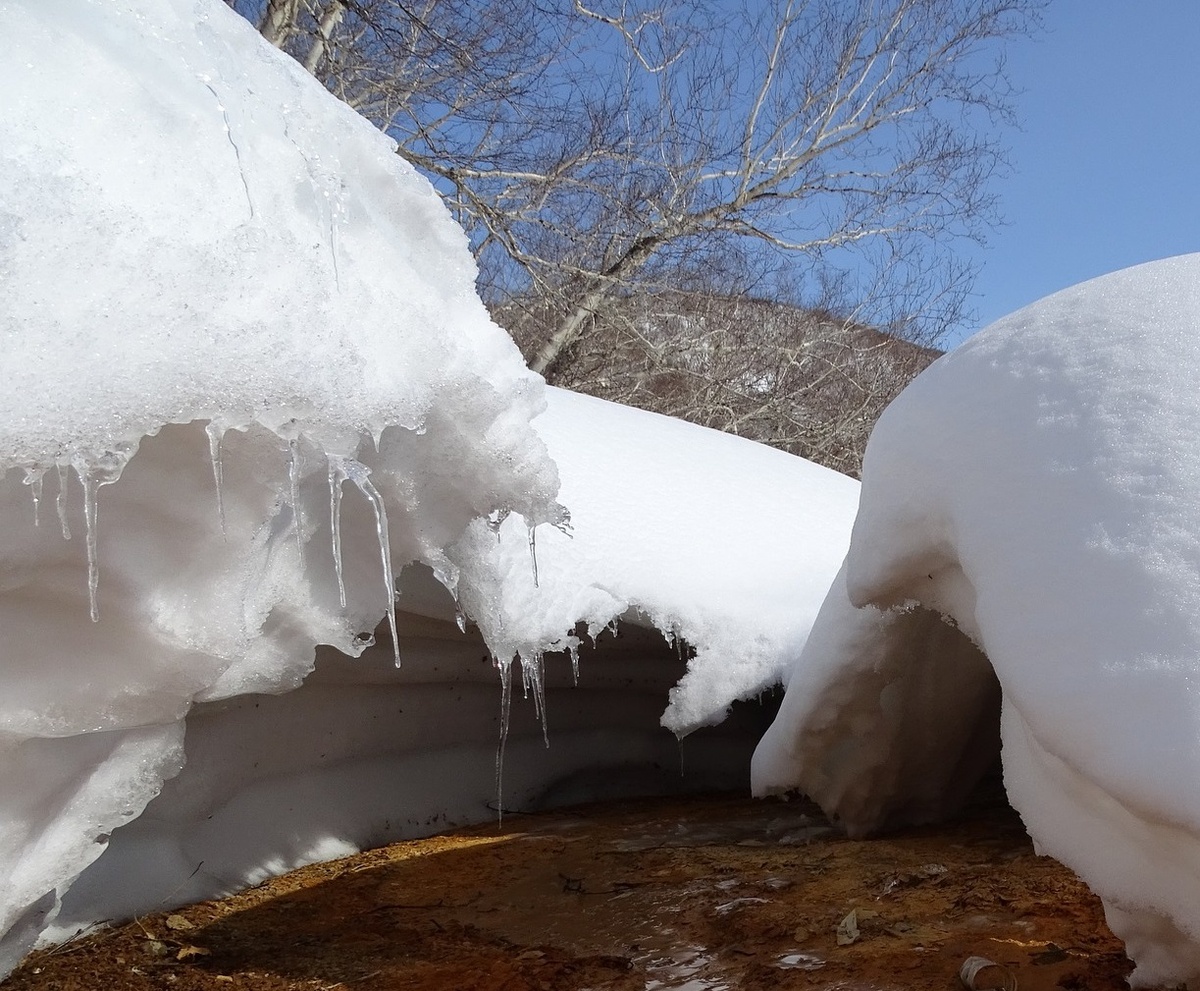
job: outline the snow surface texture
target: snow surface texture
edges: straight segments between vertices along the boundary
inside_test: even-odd
[[[761,446],[556,391],[541,421],[547,393],[476,299],[468,245],[429,186],[393,154],[392,146],[216,0],[115,0],[94,4],[28,0],[8,5],[0,57],[0,355],[0,878],[0,974],[40,937],[80,923],[230,889],[292,866],[400,835],[488,815],[495,792],[494,745],[509,721],[491,658],[510,698],[514,654],[533,700],[514,713],[504,796],[516,806],[646,788],[624,779],[677,761],[674,740],[655,725],[663,694],[685,666],[682,653],[641,672],[644,638],[622,629],[626,644],[577,697],[568,652],[545,669],[547,648],[578,648],[578,620],[596,634],[619,619],[654,624],[697,650],[666,717],[677,733],[720,720],[733,701],[771,685],[798,649],[848,543],[858,483]],[[685,766],[730,781],[729,747],[710,734],[683,748]],[[563,462],[576,523],[573,538],[543,523],[562,524],[556,471],[539,430]],[[564,747],[523,760],[544,745],[529,708],[546,711]],[[389,627],[412,639],[412,656],[396,671]],[[395,578],[403,593],[401,616],[392,616]],[[479,632],[460,633],[467,611]]]
[[[1054,295],[999,322],[931,366],[888,409],[872,436],[865,461],[862,500],[843,577],[830,592],[790,684],[780,714],[755,754],[752,775],[757,793],[800,787],[860,831],[937,812],[917,765],[960,793],[986,758],[986,743],[962,716],[988,711],[991,674],[967,637],[986,653],[1002,691],[1000,723],[1006,786],[1039,848],[1075,869],[1104,900],[1109,921],[1135,962],[1134,985],[1200,980],[1200,757],[1200,390],[1200,255],[1188,255],[1119,272]],[[933,623],[929,611],[950,617],[958,631]]]

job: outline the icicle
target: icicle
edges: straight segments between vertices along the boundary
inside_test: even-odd
[[[441,552],[437,551],[432,555],[432,559],[428,562],[436,579],[451,596],[455,610],[455,622],[461,634],[466,632],[467,619],[462,607],[458,591],[461,574],[460,569]]]
[[[511,704],[511,661],[503,662],[493,656],[493,664],[499,672],[501,681],[501,704],[499,741],[496,759],[496,797],[498,821],[502,825],[503,817],[503,770],[505,749],[509,728]]]
[[[577,640],[569,645],[569,651],[572,665],[573,683],[577,687],[579,683],[579,644]]]
[[[43,489],[43,477],[47,469],[43,467],[38,468],[24,468],[25,476],[23,480],[23,484],[30,487],[32,498],[34,523],[35,527],[40,527],[40,505]]]
[[[223,502],[222,479],[222,464],[220,452],[220,447],[223,436],[225,430],[210,420],[205,429],[208,439],[211,465],[214,479],[218,514],[223,539],[227,539],[226,520]]]
[[[71,540],[71,534],[67,518],[66,495],[68,480],[67,466],[60,463],[57,467],[57,472],[59,483],[59,489],[56,499],[57,514],[60,522],[63,540]]]
[[[381,496],[369,478],[371,470],[354,459],[331,457],[345,478],[351,480],[370,503],[375,515],[379,545],[384,575],[388,619],[393,641],[396,668],[401,662],[395,611],[395,584],[391,561],[386,510]]]
[[[545,689],[544,654],[539,650],[530,661],[521,656],[522,676],[526,699],[532,687],[535,706],[535,712],[541,724],[545,746],[549,747]]]
[[[528,544],[532,569],[533,582],[535,587],[539,587],[538,570],[536,551],[535,527],[531,525],[527,527],[528,531]]]
[[[84,491],[84,510],[86,533],[85,537],[88,568],[88,579],[90,614],[91,620],[97,623],[99,618],[98,599],[98,549],[97,493],[99,489],[117,481],[132,455],[132,449],[105,452],[93,465],[81,456],[72,457],[72,462]]]
[[[341,511],[342,485],[346,477],[339,464],[339,460],[331,457],[328,462],[328,476],[330,495],[330,516],[332,551],[338,586],[340,606],[344,610],[346,606],[346,597],[341,542]]]
[[[98,622],[99,617],[98,604],[97,508],[96,501],[97,486],[89,470],[84,466],[76,464],[76,469],[84,490],[84,509],[86,533],[86,550],[87,558],[90,617],[93,622]]]
[[[522,683],[523,701],[528,701],[529,697],[530,683],[530,673],[529,668],[524,659],[519,657],[521,672]]]
[[[537,697],[539,704],[541,722],[545,747],[549,750],[548,723],[548,716],[546,698],[544,656],[540,650],[536,657],[537,681],[536,679]]]
[[[304,542],[299,494],[300,482],[300,461],[299,438],[295,437],[289,440],[289,462],[288,466],[290,487],[290,493],[300,568],[302,572],[305,568]]]

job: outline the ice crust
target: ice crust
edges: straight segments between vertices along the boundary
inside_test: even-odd
[[[477,300],[467,242],[434,193],[380,136],[217,0],[24,0],[8,5],[0,59],[0,557],[0,921],[0,975],[37,940],[67,935],[78,925],[234,889],[297,864],[492,813],[500,710],[495,658],[514,698],[504,796],[516,804],[628,792],[627,775],[678,773],[676,741],[656,724],[667,689],[695,650],[663,721],[678,734],[722,720],[731,703],[773,685],[799,648],[848,543],[857,482],[737,438],[545,388]],[[700,734],[682,750],[691,781],[729,784],[739,749],[720,736]],[[616,651],[598,673],[577,666],[587,631]],[[647,651],[638,623],[677,638],[679,656]],[[575,513],[570,537],[559,498]]]
[[[995,726],[994,678],[1002,693],[1000,723],[1006,787],[1040,849],[1075,869],[1104,900],[1110,923],[1135,961],[1134,985],[1200,980],[1200,792],[1192,786],[1200,767],[1200,396],[1200,255],[1188,255],[1125,270],[1055,294],[1000,321],[930,367],[887,410],[872,436],[865,462],[861,504],[843,577],[832,588],[792,677],[780,714],[756,752],[751,772],[757,792],[806,789],[860,832],[945,811],[986,762],[986,738],[968,731],[971,719]]]

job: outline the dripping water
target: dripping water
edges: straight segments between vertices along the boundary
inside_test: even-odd
[[[57,464],[57,471],[59,488],[56,500],[56,508],[61,528],[62,535],[64,540],[71,540],[71,534],[67,518],[66,497],[68,478],[68,470],[66,464]]]
[[[33,505],[33,517],[35,527],[40,527],[40,505],[43,489],[43,477],[47,469],[44,467],[39,468],[24,468],[25,474],[23,484],[30,487]]]
[[[342,485],[346,478],[338,459],[331,457],[328,461],[328,478],[330,494],[330,514],[332,551],[339,593],[340,608],[346,609],[346,596],[342,555],[341,536],[341,511]]]
[[[224,430],[211,421],[205,427],[209,445],[210,458],[215,486],[217,508],[223,540],[227,539],[226,520],[223,502],[222,477],[222,464],[220,450]]]
[[[338,470],[357,487],[371,505],[374,512],[384,578],[388,620],[393,642],[396,667],[400,667],[401,660],[395,609],[395,582],[392,568],[386,511],[382,497],[369,478],[370,469],[353,459],[330,456]]]
[[[300,567],[302,573],[305,568],[304,542],[299,492],[300,488],[300,461],[299,438],[295,437],[289,440],[289,459],[288,470],[290,486],[290,494]]]
[[[493,665],[499,672],[501,683],[500,733],[496,759],[495,787],[498,822],[502,825],[503,817],[503,770],[505,749],[509,728],[512,682],[511,661],[503,662],[493,656]]]

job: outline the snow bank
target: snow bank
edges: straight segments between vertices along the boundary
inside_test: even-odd
[[[0,53],[0,352],[0,870],[0,974],[8,971],[35,940],[81,923],[236,888],[293,865],[485,814],[495,795],[494,746],[505,730],[510,738],[504,795],[516,805],[630,789],[623,770],[677,773],[675,739],[657,726],[663,695],[685,666],[682,656],[652,650],[629,621],[667,630],[696,651],[665,720],[677,733],[720,720],[732,702],[771,686],[799,646],[848,542],[858,483],[762,447],[650,415],[553,391],[547,412],[544,388],[477,301],[468,246],[429,186],[394,155],[391,144],[262,40],[218,0],[24,0],[9,6]],[[566,653],[545,674],[544,652],[620,622],[623,629],[579,694]],[[510,660],[515,655],[560,745],[547,754],[531,707],[498,706],[494,654],[511,697]],[[728,780],[730,748],[711,735],[685,750],[685,763]],[[563,462],[574,535],[538,524],[563,524],[547,441]],[[406,663],[396,670],[391,633],[399,630]]]
[[[561,500],[570,508],[572,529],[541,528],[536,535],[537,582],[506,580],[500,598],[487,598],[464,565],[461,592],[465,604],[506,658],[519,653],[534,666],[544,644],[555,641],[571,650],[579,638],[562,636],[581,622],[593,636],[622,617],[657,629],[695,650],[686,674],[672,693],[662,723],[679,736],[721,721],[733,700],[750,698],[779,684],[803,644],[822,600],[844,556],[857,503],[857,481],[808,461],[728,434],[557,389],[549,389],[547,410],[535,422],[562,471]],[[497,538],[476,522],[455,553],[488,564],[484,575],[515,568],[527,572],[526,529],[506,522]]]
[[[4,354],[0,414],[0,482],[0,877],[0,973],[9,969],[53,916],[68,884],[102,852],[113,829],[135,817],[183,762],[183,716],[195,702],[295,687],[312,666],[316,643],[357,654],[392,601],[390,571],[413,559],[428,564],[453,588],[455,575],[443,552],[478,515],[511,509],[533,524],[557,518],[555,469],[528,420],[543,406],[542,387],[476,298],[468,245],[431,188],[395,155],[388,140],[331,97],[217,0],[87,4],[30,0],[8,6],[0,56],[0,353]],[[337,557],[342,558],[346,606],[340,604]]]
[[[770,708],[747,705],[727,721],[679,741],[659,724],[664,700],[673,689],[671,712],[699,712],[709,724],[722,719],[732,702],[775,684],[803,642],[820,601],[848,546],[858,486],[856,481],[769,448],[660,416],[551,388],[548,409],[534,421],[560,467],[562,497],[573,509],[571,536],[548,526],[537,530],[535,586],[526,526],[511,518],[497,528],[477,520],[447,556],[461,563],[461,606],[486,632],[458,628],[455,602],[426,569],[409,569],[400,577],[399,617],[404,663],[397,671],[387,641],[351,660],[323,647],[302,686],[276,698],[253,694],[196,705],[184,719],[188,763],[139,817],[113,834],[103,855],[73,884],[46,939],[62,939],[92,923],[228,893],[290,868],[389,841],[495,817],[497,742],[506,736],[501,799],[510,811],[627,795],[746,786],[747,765]],[[517,653],[529,693],[510,683],[502,706],[491,653],[510,661]],[[167,432],[144,443],[129,477],[160,448],[176,447]],[[370,558],[371,521],[363,513],[356,522],[364,562]],[[121,496],[126,479],[104,495]],[[193,450],[194,472],[207,467]],[[671,647],[658,630],[678,636]],[[197,512],[213,513],[206,497]]]
[[[859,830],[930,813],[942,796],[922,794],[919,768],[960,793],[987,757],[985,734],[970,727],[994,718],[992,674],[968,638],[985,653],[1002,692],[1000,727],[1007,789],[1040,849],[1074,868],[1104,900],[1110,924],[1137,963],[1134,984],[1200,980],[1200,793],[1192,785],[1200,771],[1200,396],[1200,255],[1188,255],[1123,271],[1056,294],[1001,321],[928,368],[889,408],[870,439],[861,502],[843,579],[833,587],[794,674],[780,715],[756,752],[752,773],[758,793],[795,786],[808,790]],[[940,626],[929,613],[946,615],[959,629]]]

